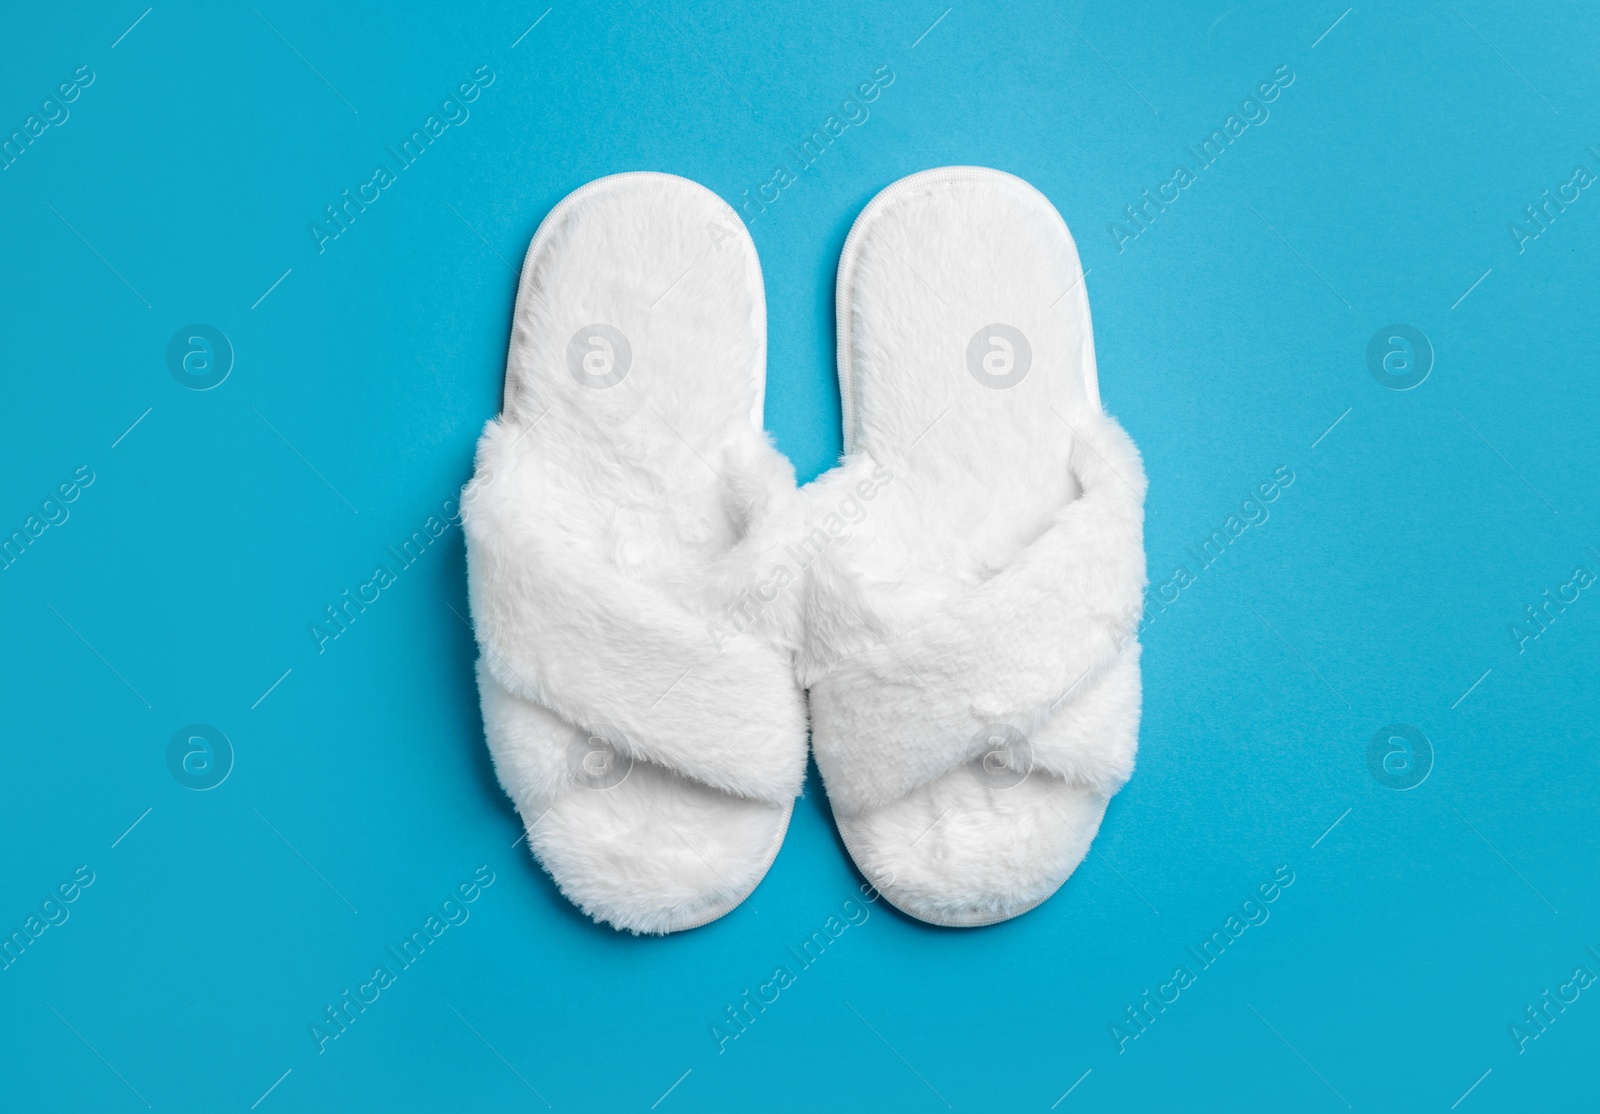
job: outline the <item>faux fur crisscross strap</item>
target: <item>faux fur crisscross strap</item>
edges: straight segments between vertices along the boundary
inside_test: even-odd
[[[794,741],[804,730],[804,710],[787,651],[757,637],[718,642],[711,631],[720,592],[714,566],[678,593],[625,572],[582,531],[571,528],[559,512],[564,500],[547,497],[558,481],[517,440],[522,431],[493,422],[480,443],[475,480],[462,498],[469,545],[471,605],[485,670],[508,693],[547,708],[571,725],[598,732],[620,752],[739,796],[785,805],[801,792],[806,754]],[[553,783],[566,776],[562,762],[537,765]],[[554,797],[563,785],[545,784],[540,795]]]
[[[1138,451],[1115,420],[1087,407],[1072,421],[1075,435],[1069,462],[1082,494],[1057,510],[1042,533],[993,576],[963,591],[929,602],[918,620],[868,622],[882,639],[874,645],[833,645],[814,638],[803,676],[811,691],[813,737],[834,809],[848,815],[893,801],[955,767],[996,751],[998,742],[1026,741],[1020,753],[1007,752],[1010,764],[1030,764],[1111,794],[1130,774],[1139,695],[1138,645],[1134,640],[1145,582],[1142,534],[1145,477]],[[873,606],[865,577],[836,569],[813,578],[813,590],[836,597],[816,609],[872,616]],[[869,709],[871,731],[863,731],[863,709]]]

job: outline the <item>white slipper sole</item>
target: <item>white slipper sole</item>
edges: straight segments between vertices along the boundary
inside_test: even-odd
[[[567,196],[542,223],[525,257],[514,318],[502,410],[480,440],[474,479],[463,496],[473,619],[482,652],[478,669],[486,736],[498,776],[523,817],[531,849],[565,895],[593,918],[636,933],[664,933],[701,926],[731,911],[753,891],[778,854],[805,772],[805,715],[787,654],[753,635],[723,645],[713,635],[753,526],[792,489],[792,472],[761,431],[765,372],[765,305],[756,250],[735,213],[705,188],[668,174],[632,173],[600,179]]]
[[[814,497],[825,511],[865,473],[887,474],[857,527],[832,543],[814,567],[805,678],[811,688],[813,743],[845,845],[863,874],[897,908],[932,924],[968,927],[996,923],[1032,909],[1056,891],[1087,854],[1111,796],[1131,773],[1137,736],[1139,684],[1135,604],[1143,587],[1142,469],[1131,443],[1101,410],[1087,298],[1075,245],[1060,215],[1037,190],[1012,176],[984,168],[952,167],[916,174],[884,189],[864,210],[849,233],[837,275],[838,357],[847,456],[838,476],[817,481]],[[1007,656],[1006,626],[1038,641],[987,684],[963,665],[960,622],[944,622],[953,600],[963,600],[977,671]],[[1104,553],[1072,544],[1071,529],[1105,535]],[[1007,584],[1026,575],[1037,578],[1025,591]],[[1045,559],[1053,545],[1061,551],[1056,573]]]

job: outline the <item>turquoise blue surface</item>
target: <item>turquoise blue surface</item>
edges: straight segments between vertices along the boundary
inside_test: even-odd
[[[0,1107],[13,1111],[647,1110],[1530,1110],[1592,1107],[1600,1039],[1600,758],[1600,515],[1596,252],[1600,252],[1600,17],[1578,4],[1099,4],[461,4],[438,10],[261,1],[9,6],[0,17],[5,257],[0,492],[3,737],[0,741],[0,928],[11,942],[0,970]],[[1104,398],[1144,450],[1149,472],[1146,694],[1139,766],[1079,872],[1037,912],[981,931],[934,930],[862,898],[814,773],[770,876],[725,920],[669,939],[632,939],[583,919],[530,859],[481,741],[460,529],[448,521],[481,426],[496,410],[518,260],[543,214],[590,178],[636,168],[687,175],[741,207],[831,114],[856,121],[751,219],[770,302],[769,430],[807,480],[840,452],[831,295],[849,224],[876,191],[907,173],[954,162],[996,166],[1034,182],[1067,218],[1087,268]],[[394,578],[336,639],[316,627],[382,564]],[[400,144],[430,126],[436,134],[410,166]]]

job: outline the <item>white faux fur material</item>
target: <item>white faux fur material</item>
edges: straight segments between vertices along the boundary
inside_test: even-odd
[[[463,495],[472,617],[481,652],[478,670],[486,733],[498,776],[525,821],[531,848],[565,894],[592,917],[635,932],[667,932],[701,925],[735,907],[759,882],[777,852],[805,774],[806,722],[789,646],[800,603],[796,590],[730,637],[725,619],[796,504],[792,470],[760,429],[765,369],[765,298],[754,247],[736,214],[702,186],[665,174],[624,174],[598,180],[562,200],[539,228],[523,266],[508,357],[502,415],[488,423],[478,447],[474,478]]]
[[[806,489],[810,528],[798,544],[808,556],[800,677],[810,690],[813,747],[842,836],[859,867],[892,903],[923,920],[946,925],[985,925],[1031,909],[1057,889],[1085,855],[1110,798],[1132,773],[1140,704],[1139,647],[1134,638],[1145,583],[1142,462],[1131,440],[1100,406],[1087,299],[1075,245],[1059,215],[1041,194],[1015,177],[980,168],[949,168],[912,176],[885,189],[860,215],[847,241],[838,277],[839,359],[847,454],[842,466]]]

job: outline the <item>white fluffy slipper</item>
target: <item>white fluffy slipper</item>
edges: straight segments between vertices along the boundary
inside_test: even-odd
[[[766,339],[763,285],[754,246],[734,211],[702,186],[665,174],[631,173],[600,179],[566,197],[542,223],[526,255],[517,297],[501,415],[488,423],[478,446],[474,478],[463,494],[471,609],[480,651],[478,675],[486,735],[499,779],[518,807],[534,852],[566,896],[595,919],[642,934],[695,928],[730,911],[755,888],[776,856],[805,773],[806,717],[789,650],[765,635],[781,609],[731,638],[725,612],[747,578],[766,523],[794,501],[793,473],[762,431]]]
[[[846,241],[837,279],[838,353],[846,452],[841,466],[808,488],[811,530],[795,547],[809,561],[801,677],[810,690],[813,747],[842,838],[862,873],[899,909],[934,924],[972,927],[1015,917],[1055,893],[1086,854],[1110,799],[1132,773],[1140,708],[1138,625],[1145,579],[1142,531],[1145,478],[1137,448],[1100,406],[1087,298],[1075,243],[1049,200],[1024,181],[990,169],[954,167],[913,175],[886,188],[862,211]]]

